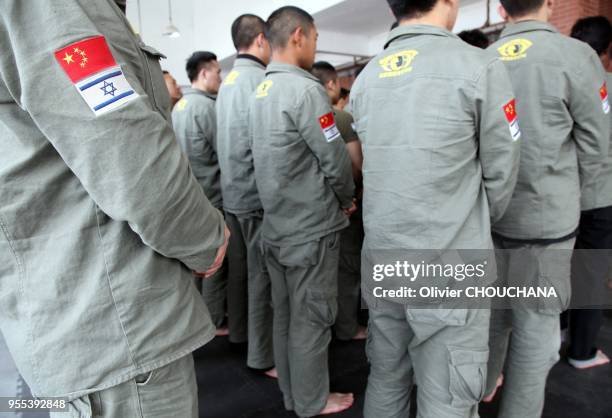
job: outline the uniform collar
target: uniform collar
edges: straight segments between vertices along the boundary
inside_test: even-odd
[[[283,63],[277,62],[273,62],[266,68],[266,75],[269,75],[273,73],[290,73],[304,77],[320,83],[319,79],[310,73],[303,69],[294,65]]]
[[[234,66],[239,67],[237,66],[244,67],[255,67],[265,69],[266,67],[265,63],[258,58],[250,54],[237,54]]]
[[[188,95],[201,95],[206,97],[212,100],[216,100],[216,95],[213,95],[208,93],[201,90],[190,87],[186,87],[182,89],[183,95],[183,96]]]
[[[534,20],[526,20],[507,25],[505,29],[501,33],[500,37],[506,37],[515,35],[521,33],[536,31],[547,31],[555,33],[559,32],[552,26],[548,23],[542,21]]]
[[[384,48],[388,48],[390,44],[400,39],[423,35],[431,35],[458,38],[455,34],[443,28],[437,26],[421,24],[414,24],[410,25],[401,25],[394,29],[390,32],[385,45]]]

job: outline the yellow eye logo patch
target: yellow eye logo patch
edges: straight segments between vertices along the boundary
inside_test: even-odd
[[[257,87],[256,94],[256,98],[262,98],[267,96],[270,88],[272,87],[273,83],[271,80],[267,80],[263,82]]]
[[[501,56],[501,60],[507,61],[521,59],[526,57],[526,52],[533,44],[532,42],[526,39],[515,39],[506,43],[498,48],[498,53],[499,52]]]
[[[178,111],[183,111],[185,108],[188,102],[185,98],[181,98],[176,105],[176,107]]]
[[[239,76],[239,72],[235,71],[230,72],[226,78],[224,84],[227,85],[233,85],[238,77]]]
[[[408,50],[395,53],[380,59],[379,64],[383,70],[379,75],[380,78],[395,77],[412,71],[411,65],[416,55],[418,55],[418,51],[414,50]]]

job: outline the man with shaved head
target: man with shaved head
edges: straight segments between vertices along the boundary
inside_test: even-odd
[[[247,365],[252,368],[266,371],[269,376],[275,377],[272,341],[272,318],[270,284],[260,249],[261,226],[263,219],[263,211],[255,183],[253,161],[248,136],[248,99],[265,76],[265,69],[270,60],[271,50],[265,35],[265,22],[259,17],[249,13],[238,17],[232,25],[231,35],[238,54],[232,70],[221,87],[216,103],[217,117],[217,140],[219,164],[221,171],[221,185],[226,221],[232,233],[228,258],[228,317],[231,342],[239,343],[248,340],[248,352]]]
[[[266,24],[266,36],[272,47],[272,62],[266,70],[266,77],[252,96],[249,111],[249,122],[256,182],[264,212],[262,231],[264,255],[270,276],[274,314],[274,356],[286,408],[303,417],[340,412],[353,404],[353,394],[329,393],[328,346],[337,310],[337,283],[340,231],[349,225],[348,217],[355,210],[350,159],[334,121],[332,107],[324,89],[316,77],[308,72],[313,66],[316,48],[317,32],[312,16],[297,7],[284,7],[272,13]]]

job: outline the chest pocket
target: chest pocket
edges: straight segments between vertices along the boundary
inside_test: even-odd
[[[155,106],[167,120],[170,120],[170,98],[165,83],[159,62],[159,60],[167,57],[154,48],[143,43],[144,42],[139,42],[139,46],[145,58],[145,76],[147,83],[145,88],[151,100]]]

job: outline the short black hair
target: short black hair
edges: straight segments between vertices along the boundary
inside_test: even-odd
[[[236,50],[241,50],[249,48],[258,35],[265,32],[265,23],[263,19],[258,16],[251,14],[244,14],[235,19],[232,25],[231,30],[232,39]]]
[[[612,26],[609,20],[604,16],[593,16],[580,19],[573,25],[571,32],[571,37],[575,38],[587,43],[596,51],[598,55],[602,55],[606,53],[610,47],[610,43],[612,42]]]
[[[433,9],[439,0],[386,0],[392,12],[398,21],[403,19],[416,17],[429,12]]]
[[[287,46],[289,37],[300,27],[307,35],[314,25],[314,19],[309,13],[297,7],[291,6],[286,6],[278,9],[270,15],[266,24],[266,29],[265,34],[273,49],[281,49]]]
[[[335,67],[329,63],[325,61],[319,61],[314,63],[312,68],[311,73],[320,80],[322,84],[326,85],[329,81],[337,79],[337,73]]]
[[[162,70],[162,72],[164,75],[168,75],[170,73],[166,70]]]
[[[347,99],[350,94],[350,90],[349,90],[345,88],[341,88],[340,93],[340,98],[343,99]]]
[[[512,17],[516,18],[524,16],[541,8],[545,1],[546,0],[500,0],[500,2],[508,14]]]
[[[471,45],[482,49],[486,49],[489,46],[490,42],[487,36],[482,31],[478,29],[468,30],[460,32],[457,36],[465,42]]]
[[[186,68],[187,76],[192,83],[197,77],[201,70],[212,62],[217,60],[217,57],[214,53],[206,51],[196,51],[187,59]]]

